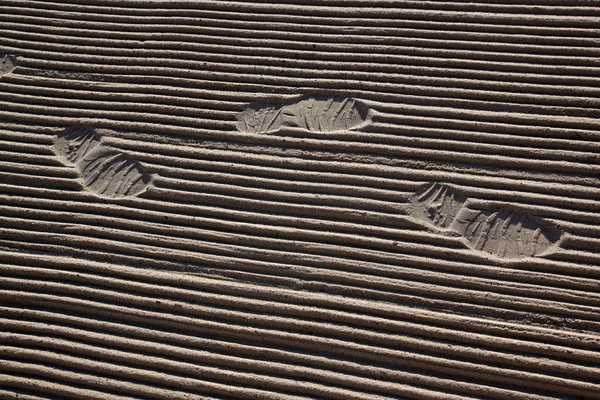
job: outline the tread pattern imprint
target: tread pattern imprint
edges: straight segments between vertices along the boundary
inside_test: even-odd
[[[576,400],[600,398],[600,7],[595,1],[517,0],[506,2],[472,1],[352,0],[216,1],[0,0],[0,399],[400,399]]]

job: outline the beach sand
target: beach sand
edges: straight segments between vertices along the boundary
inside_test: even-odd
[[[52,1],[0,0],[0,399],[514,399],[600,399],[600,11],[599,2],[542,0],[495,2],[376,0],[203,1],[101,0]]]

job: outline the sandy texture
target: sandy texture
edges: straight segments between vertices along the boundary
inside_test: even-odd
[[[597,2],[545,0],[492,2],[372,0],[280,1],[139,1],[77,0],[72,2],[0,0],[0,398],[41,399],[519,399],[600,399],[600,7]]]

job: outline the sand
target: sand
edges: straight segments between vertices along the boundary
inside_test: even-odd
[[[493,2],[374,0],[197,1],[105,0],[50,1],[0,1],[0,398],[11,399],[600,399],[600,97],[599,3],[545,0]]]

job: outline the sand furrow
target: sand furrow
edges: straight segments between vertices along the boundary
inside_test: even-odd
[[[398,266],[396,276],[406,280],[444,284],[450,286],[457,285],[462,288],[468,288],[515,295],[520,296],[560,300],[577,304],[598,305],[598,298],[584,292],[560,291],[557,287],[557,281],[552,282],[551,290],[547,290],[530,285],[519,284],[515,282],[508,286],[499,281],[488,281],[483,279],[471,278],[465,279],[455,275],[450,275],[438,272],[434,274],[421,272],[407,268],[403,266]],[[285,248],[289,250],[299,243],[304,247],[311,250],[311,254],[320,253],[327,255],[332,255],[334,251],[325,252],[328,248],[308,241],[312,238],[316,237],[315,232],[304,232],[303,236],[289,237],[302,242],[284,241],[279,238],[285,238],[285,231],[278,231],[275,235],[277,239],[266,239],[260,240],[244,235],[226,235],[213,231],[193,229],[182,230],[181,238],[211,239],[218,243],[236,244],[243,241],[245,245],[252,245],[267,250]],[[170,236],[172,231],[169,226],[153,224],[128,224],[118,220],[109,220],[97,218],[89,218],[84,215],[76,218],[68,218],[70,231],[76,233],[75,227],[85,222],[99,225],[103,222],[117,228],[159,233]],[[48,217],[32,209],[17,210],[1,207],[7,216],[45,219]],[[353,245],[357,248],[357,256],[361,248],[369,249],[369,238],[353,237],[338,235],[341,236],[340,244]],[[65,214],[51,213],[52,220],[66,223]],[[585,281],[581,281],[583,290],[594,288],[593,282],[585,285]],[[335,243],[336,235],[328,235],[327,242]],[[298,249],[298,253],[303,253],[306,249]],[[378,250],[386,250],[383,246]],[[530,275],[528,282],[533,279]],[[285,242],[284,246],[278,245]],[[403,264],[408,264],[406,259]],[[575,282],[570,282],[573,287]]]
[[[589,393],[595,389],[593,384],[575,381],[538,374],[484,366],[462,361],[453,361],[415,354],[404,351],[379,349],[369,345],[355,344],[337,339],[327,338],[329,351],[339,354],[340,346],[344,347],[346,355],[359,350],[365,359],[371,359],[375,356],[378,361],[406,367],[413,366],[440,372],[450,372],[475,379],[483,378],[501,384],[523,385],[523,379],[527,379],[527,387],[542,389],[546,388],[550,385],[557,385],[559,393],[573,395]],[[221,332],[221,336],[225,337],[229,335],[228,331],[235,336],[242,334],[248,339],[258,334],[263,338],[272,338],[270,342],[275,343],[279,340],[292,340],[301,348],[312,347],[323,339],[303,334],[277,332],[256,328],[251,330],[240,326],[234,327],[230,325],[220,323],[205,321],[198,327],[200,320],[196,318],[181,317],[176,321],[167,314],[153,311],[133,311],[133,309],[81,300],[75,305],[64,298],[57,296],[37,295],[33,298],[23,295],[20,300],[25,304],[39,306],[51,302],[56,307],[66,305],[72,311],[85,305],[88,311],[100,312],[107,315],[126,315],[129,320],[149,318],[162,320],[165,327],[173,328],[185,324],[188,330],[193,327],[195,331],[213,326]],[[0,297],[5,298],[8,292],[2,291]]]
[[[450,78],[411,76],[406,74],[378,73],[373,72],[363,73],[357,70],[340,72],[331,71],[326,74],[311,73],[306,69],[263,66],[259,69],[254,66],[253,73],[246,72],[249,66],[238,61],[234,63],[215,63],[203,61],[165,62],[162,58],[153,56],[134,58],[137,62],[135,67],[123,65],[133,57],[111,57],[85,53],[72,55],[64,51],[72,46],[59,47],[55,49],[46,45],[36,50],[35,42],[0,40],[11,52],[23,52],[23,48],[29,49],[22,55],[29,58],[39,58],[57,61],[52,64],[61,63],[64,69],[73,70],[77,67],[84,68],[89,72],[109,74],[162,75],[181,79],[210,80],[234,79],[241,82],[258,82],[269,84],[275,82],[270,75],[277,74],[284,78],[283,83],[291,87],[313,85],[322,87],[327,80],[333,80],[339,85],[347,85],[346,80],[352,80],[360,84],[359,88],[363,90],[375,90],[382,91],[391,87],[379,82],[393,80],[401,83],[414,85],[415,89],[431,93],[447,91],[455,96],[461,92],[471,94],[472,98],[481,93],[486,97],[494,100],[513,99],[517,96],[511,94],[517,90],[531,96],[546,99],[543,95],[558,96],[562,94],[579,98],[582,105],[585,98],[597,97],[598,93],[594,86],[575,86],[548,84],[534,84],[505,81],[499,82],[480,79]],[[41,66],[40,63],[25,62],[24,66]],[[197,69],[200,63],[203,69]],[[242,64],[236,67],[231,65]]]
[[[181,216],[182,209],[195,214],[201,213],[201,215],[206,216],[207,212],[212,216],[251,222],[256,224],[260,219],[269,220],[277,225],[293,227],[322,229],[325,224],[317,219],[324,218],[337,218],[341,215],[345,216],[347,221],[350,216],[358,215],[351,212],[344,212],[340,214],[340,211],[332,208],[320,208],[313,207],[312,213],[307,214],[305,208],[300,216],[308,216],[312,219],[317,218],[312,225],[305,220],[299,220],[292,214],[283,215],[278,218],[273,218],[263,212],[268,212],[269,208],[265,208],[261,211],[258,206],[261,202],[253,203],[251,209],[242,208],[237,211],[228,206],[225,210],[217,203],[212,206],[187,206],[181,205],[168,207],[169,203],[144,200],[144,201],[138,204],[147,209],[153,209],[159,212],[159,214],[153,213],[145,215],[158,215],[152,219],[156,221],[164,222],[168,222],[169,218],[174,218],[173,221],[181,220],[177,215]],[[353,219],[355,223],[379,226],[390,228],[395,227],[397,230],[402,224],[404,228],[412,226],[408,219],[399,217],[395,223],[391,226],[384,224],[385,216],[376,217],[375,214],[372,218]],[[453,252],[454,256],[462,261],[479,262],[484,262],[484,259],[475,255],[469,257],[468,253],[462,252]],[[420,242],[439,243],[448,246],[453,242],[445,241],[434,241],[430,235],[420,234],[416,236],[412,235],[412,240],[416,239]],[[346,226],[352,230],[352,225],[346,225],[333,222],[326,222],[327,226],[335,230],[347,231]],[[409,243],[411,236],[397,236],[392,234],[391,239],[398,239],[402,238],[404,243],[404,251],[409,250]],[[4,186],[3,190],[7,190],[15,194],[20,194],[24,188]],[[201,218],[197,222],[204,221],[208,222],[213,221],[217,224],[210,224],[219,230],[224,227],[214,220]],[[70,200],[82,198],[79,193],[73,192],[73,196],[67,197],[62,196],[66,200]],[[396,259],[406,263],[406,257],[400,257],[399,253],[395,255]],[[131,211],[123,210],[123,215],[132,216]],[[528,264],[533,266],[534,260],[528,260]],[[41,194],[45,189],[35,189]],[[45,190],[50,195],[56,192]],[[102,210],[92,206],[91,210]],[[577,270],[571,267],[571,274]],[[90,199],[89,195],[82,197]],[[361,225],[355,225],[360,229]],[[369,232],[369,226],[365,232]],[[455,241],[454,246],[459,245]],[[128,203],[130,206],[135,204]],[[445,252],[447,255],[452,253]],[[167,211],[166,215],[163,211]],[[137,213],[135,215],[141,215]]]
[[[78,398],[94,399],[105,398],[104,392],[109,392],[109,398],[138,398],[142,397],[155,399],[166,398],[185,398],[203,400],[207,398],[197,394],[197,389],[189,390],[193,383],[198,385],[198,380],[188,381],[178,386],[184,390],[175,390],[167,388],[156,388],[149,385],[145,382],[128,381],[127,378],[136,378],[143,377],[143,372],[131,371],[126,368],[113,365],[111,371],[115,376],[111,378],[94,375],[100,372],[105,372],[109,367],[100,363],[88,360],[40,351],[34,351],[27,349],[14,349],[4,346],[3,351],[6,355],[7,361],[0,361],[4,371],[17,375],[34,376],[40,380],[51,381],[54,387],[78,386],[83,388],[74,393],[68,390],[56,393],[61,396],[66,394]],[[117,392],[117,396],[111,397],[111,392]],[[273,395],[265,398],[276,399]],[[52,388],[43,387],[47,390]]]
[[[267,5],[256,4],[252,7],[246,2],[234,2],[228,1],[215,4],[208,1],[199,2],[202,6],[202,11],[196,7],[194,13],[196,17],[205,16],[210,20],[218,19],[220,15],[232,19],[250,20],[268,15],[270,20],[307,21],[327,21],[334,25],[336,21],[372,22],[375,17],[384,27],[386,22],[396,19],[404,19],[416,21],[427,20],[426,24],[434,24],[438,22],[446,22],[452,24],[470,24],[477,25],[484,21],[483,26],[507,25],[520,27],[527,24],[544,28],[570,28],[574,30],[593,27],[594,16],[557,16],[537,15],[530,13],[518,15],[476,12],[469,13],[422,10],[400,7],[393,9],[387,9],[367,8],[363,7],[350,9],[339,7],[328,8],[324,6],[316,7],[281,5],[274,3]],[[65,19],[72,19],[86,15],[92,16],[101,21],[117,21],[128,22],[135,21],[143,25],[169,20],[164,16],[130,15],[134,8],[121,7],[116,9],[103,8],[114,12],[94,13],[88,7],[83,14],[72,8],[67,11],[62,10],[57,12],[47,8],[41,9],[20,5],[12,9],[19,10],[18,14],[27,15],[42,15],[59,16]],[[235,8],[243,5],[243,11],[234,12]],[[179,9],[180,13],[185,13],[186,9]],[[384,18],[391,15],[395,18]],[[179,14],[183,19],[187,16]],[[109,5],[104,2],[103,6]]]
[[[263,154],[269,150],[266,145],[260,147],[242,146],[237,147],[233,144],[225,143],[214,142],[196,147],[192,141],[181,141],[161,143],[138,143],[131,140],[131,134],[115,132],[113,137],[108,138],[107,142],[134,154],[142,160],[168,167],[184,168],[188,170],[214,170],[228,172],[248,171],[247,174],[290,179],[297,177],[312,181],[332,183],[345,183],[371,187],[387,187],[393,190],[407,193],[415,190],[422,182],[441,180],[472,190],[476,188],[518,191],[528,191],[545,195],[568,195],[572,198],[579,197],[574,202],[581,204],[589,200],[591,205],[598,197],[600,190],[590,185],[572,185],[556,183],[550,187],[536,179],[527,180],[522,175],[518,180],[491,175],[471,174],[469,170],[452,170],[440,172],[434,170],[418,173],[402,164],[384,165],[369,165],[368,158],[364,158],[362,163],[336,158],[336,152],[294,152],[290,149],[284,152],[277,152],[274,145],[271,153]],[[477,175],[477,182],[473,182]]]
[[[297,317],[305,319],[314,318],[324,321],[330,320],[356,327],[366,328],[372,326],[377,326],[380,331],[387,331],[394,334],[408,333],[426,340],[436,339],[469,344],[476,343],[490,349],[500,349],[504,351],[511,351],[517,344],[522,351],[526,350],[534,355],[550,357],[555,360],[569,360],[574,364],[580,363],[590,366],[598,364],[598,355],[592,352],[580,351],[570,348],[562,348],[554,346],[531,344],[509,338],[496,337],[479,333],[462,335],[452,330],[447,329],[433,328],[422,323],[418,324],[405,321],[371,317],[357,312],[353,313],[332,310],[325,312],[316,307],[296,306],[268,301],[246,299],[246,303],[243,311],[253,311],[268,310],[272,313],[289,317]],[[212,293],[200,294],[187,290],[176,288],[163,288],[152,285],[139,283],[132,285],[127,283],[128,291],[136,294],[151,295],[160,290],[163,294],[163,298],[178,301],[197,302],[218,307],[228,306],[233,308],[240,307],[240,297]],[[66,281],[73,285],[87,283],[93,281],[96,286],[117,289],[125,283],[119,280],[78,273],[79,274],[69,274],[61,280]],[[25,277],[43,277],[49,281],[53,281],[61,278],[61,274],[53,271],[30,267],[26,271],[16,274]],[[18,268],[2,268],[2,272],[6,273]]]
[[[474,63],[471,69],[445,68],[437,66],[435,62],[429,62],[430,66],[423,60],[424,65],[418,69],[408,62],[390,64],[374,63],[367,59],[346,59],[339,53],[328,54],[313,60],[304,60],[300,57],[289,61],[288,57],[295,52],[290,49],[280,49],[269,51],[258,47],[254,53],[245,51],[249,54],[240,56],[241,46],[229,45],[212,45],[200,44],[192,40],[199,38],[182,35],[179,42],[163,40],[144,44],[145,49],[135,48],[140,42],[136,40],[101,40],[75,36],[68,36],[69,31],[59,31],[59,34],[45,34],[46,27],[36,27],[35,32],[24,32],[20,30],[5,31],[6,37],[34,40],[42,40],[80,46],[83,53],[104,55],[109,56],[137,56],[146,64],[149,58],[169,59],[183,53],[189,56],[187,62],[204,61],[204,66],[219,65],[214,62],[230,62],[259,65],[280,65],[292,69],[299,69],[314,65],[333,71],[342,71],[350,66],[359,72],[400,73],[434,78],[442,75],[448,78],[481,80],[485,82],[503,81],[526,84],[552,84],[581,87],[586,84],[597,84],[597,79],[585,75],[589,70],[579,70],[575,67],[565,66],[545,74],[540,73],[543,66],[531,67],[531,73],[521,74],[510,71],[498,71],[493,76],[483,69],[484,65]],[[24,28],[23,24],[7,23],[11,27]],[[265,53],[265,57],[256,57],[261,53]],[[202,55],[194,51],[204,51]],[[527,52],[533,49],[522,49]],[[299,51],[295,51],[299,55],[303,54]],[[232,52],[239,53],[232,56]],[[558,75],[561,71],[565,75]],[[147,58],[142,60],[141,55]],[[396,56],[400,62],[401,57]],[[60,49],[56,44],[55,48]]]
[[[191,160],[174,156],[152,155],[129,150],[130,154],[134,155],[160,176],[157,186],[192,192],[214,192],[208,187],[214,183],[231,185],[234,183],[245,188],[259,188],[282,187],[292,191],[326,194],[325,187],[332,188],[336,193],[343,194],[347,197],[360,197],[364,199],[379,199],[382,195],[391,205],[402,206],[418,188],[424,185],[420,182],[412,182],[405,179],[392,181],[372,179],[372,182],[379,185],[388,184],[387,188],[360,185],[354,186],[333,185],[328,183],[335,175],[331,174],[305,173],[296,172],[293,179],[273,179],[256,176],[254,171],[258,170],[265,175],[270,172],[267,176],[282,175],[287,178],[288,170],[260,167],[241,174],[238,170],[248,170],[246,165],[239,164],[239,169],[232,162],[222,163],[199,159]],[[549,211],[541,211],[541,215],[560,217],[566,215],[560,209],[578,212],[596,210],[596,202],[587,199],[574,201],[573,197],[558,196],[555,189],[552,196],[537,193],[533,190],[525,192],[523,186],[519,184],[520,194],[506,189],[513,189],[509,186],[501,189],[493,189],[459,186],[479,200],[494,201],[508,200],[513,201],[518,200],[523,204],[545,207]],[[590,214],[581,213],[580,221],[593,221],[595,217]],[[326,179],[318,181],[308,181],[313,176]],[[220,192],[235,194],[236,190]],[[362,182],[372,177],[364,176]],[[225,165],[225,172],[219,167]],[[179,165],[188,167],[181,169]],[[352,193],[344,193],[346,189]],[[584,195],[589,198],[589,192]],[[305,177],[306,181],[299,180]],[[203,171],[198,171],[200,167]],[[305,188],[310,188],[309,192]]]
[[[365,152],[375,155],[387,154],[396,157],[405,157],[414,158],[426,161],[431,160],[435,162],[449,161],[455,163],[459,160],[468,161],[469,165],[480,163],[486,160],[491,166],[521,168],[527,170],[537,171],[541,170],[550,173],[567,172],[576,176],[586,174],[595,174],[600,172],[600,167],[592,164],[547,160],[532,160],[524,158],[490,155],[482,155],[470,152],[466,158],[464,153],[453,151],[425,150],[415,153],[413,149],[399,146],[371,145],[344,143],[327,142],[330,151]],[[91,117],[100,118],[108,116],[108,112],[97,110],[91,111],[84,109],[70,109],[67,113],[61,107],[35,105],[25,106],[6,101],[5,105],[7,109],[19,107],[21,110],[25,110],[43,115],[47,114],[58,116],[66,114],[70,117]],[[212,128],[216,129],[227,125],[227,124],[214,121],[187,117],[178,117],[171,116],[162,118],[174,122],[183,123],[187,121],[197,127]],[[158,122],[159,114],[123,112],[110,112],[113,117],[119,117],[124,120],[133,119],[134,114],[138,121],[151,122]],[[310,139],[296,141],[301,147],[323,146],[323,140],[314,140],[312,144]]]
[[[144,281],[159,288],[169,287],[182,288],[196,291],[196,297],[199,290],[203,293],[218,293],[249,298],[262,298],[287,305],[292,298],[295,304],[314,306],[326,305],[330,308],[376,315],[390,319],[416,322],[451,328],[461,327],[476,333],[486,332],[492,335],[502,333],[533,342],[538,338],[543,338],[545,342],[570,347],[576,346],[585,349],[595,350],[599,341],[593,336],[568,331],[534,328],[530,331],[519,326],[497,321],[489,321],[461,316],[455,316],[422,310],[415,314],[413,308],[391,303],[378,303],[378,308],[373,308],[371,302],[319,293],[311,293],[274,287],[257,286],[251,283],[243,283],[195,274],[187,275],[173,275],[166,272],[158,272],[152,276],[145,275]],[[43,266],[47,272],[56,274],[58,272],[50,272],[55,265],[74,271],[68,275],[79,277],[81,272],[88,273],[93,272],[98,277],[111,277],[128,280],[130,286],[132,278],[139,277],[140,271],[136,268],[93,262],[82,263],[71,258],[57,256],[50,259],[41,255],[0,252],[3,262],[28,269]]]
[[[586,151],[573,151],[546,149],[542,155],[539,151],[539,146],[546,146],[545,142],[537,141],[538,148],[524,147],[516,136],[509,136],[503,141],[493,145],[479,144],[456,140],[423,138],[416,140],[414,134],[405,138],[394,133],[399,120],[404,124],[422,120],[426,117],[408,117],[406,111],[412,113],[418,109],[419,114],[427,108],[405,107],[397,112],[403,117],[381,113],[377,117],[382,121],[377,123],[367,132],[357,132],[341,134],[329,137],[339,140],[358,142],[377,139],[381,144],[424,147],[454,150],[476,150],[492,154],[499,152],[508,155],[531,157],[538,157],[543,156],[551,159],[580,160],[581,158],[592,159],[597,155],[592,151],[597,150],[595,146]],[[197,105],[189,104],[191,106],[187,112],[181,106],[175,107],[169,107],[159,102],[150,104],[148,95],[132,96],[131,101],[117,105],[109,101],[93,101],[87,100],[81,91],[53,90],[48,91],[48,97],[40,96],[48,90],[38,89],[34,90],[21,86],[2,84],[13,97],[23,88],[32,93],[40,103],[57,104],[64,102],[68,104],[76,103],[80,105],[87,104],[102,108],[118,107],[123,110],[131,110],[140,109],[170,112],[176,115],[178,113],[184,116],[193,110],[195,115],[226,123],[230,121],[230,111],[212,111],[208,113],[204,111],[205,104],[201,103]],[[120,93],[110,94],[109,99],[119,99],[127,95]],[[517,116],[513,113],[496,113],[495,118],[505,115]],[[68,94],[73,94],[70,100],[56,98]],[[443,108],[435,108],[437,114],[442,116]],[[580,128],[584,127],[581,119],[577,119]],[[152,96],[158,100],[168,100],[157,96]],[[475,114],[472,110],[469,114],[472,118]],[[530,116],[522,122],[531,121]],[[510,145],[516,141],[520,146]],[[29,93],[22,94],[30,99]],[[145,104],[135,104],[136,100]],[[74,100],[77,94],[81,99]],[[432,122],[437,120],[429,116]],[[559,140],[557,144],[564,145]],[[174,99],[168,98],[170,103]],[[547,121],[552,124],[552,119]],[[173,112],[177,108],[177,113]]]
[[[179,347],[168,345],[160,345],[129,338],[120,340],[112,336],[79,329],[62,329],[57,326],[40,326],[38,330],[76,339],[83,338],[88,342],[110,345],[131,351],[135,349],[139,351],[157,353],[164,357],[176,357],[181,360],[196,360],[206,358],[210,363],[217,364],[222,362],[226,365],[230,363],[253,370],[259,370],[273,365],[272,369],[284,364],[253,360],[249,361],[238,356],[242,354],[246,357],[258,356],[262,357],[269,356],[274,357],[279,361],[291,361],[297,363],[300,359],[307,363],[315,364],[322,368],[337,370],[342,369],[345,373],[374,374],[379,378],[394,379],[396,383],[405,381],[411,383],[425,382],[427,386],[447,391],[463,392],[467,394],[495,396],[500,399],[511,399],[520,394],[513,392],[481,385],[469,385],[456,381],[433,377],[420,376],[416,374],[399,371],[392,372],[382,368],[369,367],[338,360],[332,362],[323,357],[297,354],[290,358],[284,358],[281,351],[239,345],[235,343],[209,341],[212,352],[203,351],[201,345],[196,339],[195,347],[201,348],[188,349],[191,337],[169,333],[161,335],[161,339],[176,343]],[[404,395],[413,396],[417,398],[430,398],[431,394],[423,391],[415,392],[408,386],[397,385]],[[11,327],[21,332],[31,330],[28,326],[10,321],[2,321],[2,325]],[[152,335],[152,331],[135,328],[123,328],[119,326],[112,332],[135,331],[142,331]],[[333,371],[314,378],[327,382],[337,375]],[[236,351],[235,356],[214,354],[215,347],[231,352]],[[358,380],[345,383],[349,385],[357,385],[365,380],[358,378]],[[280,368],[279,372],[284,374],[289,373],[285,368]],[[375,383],[373,387],[383,386]],[[345,379],[343,375],[337,379]]]
[[[223,370],[219,368],[199,366],[191,363],[177,362],[145,355],[133,355],[128,352],[118,351],[82,344],[75,347],[72,342],[64,342],[59,339],[49,340],[17,334],[1,335],[4,345],[1,350],[10,358],[14,358],[51,363],[58,366],[65,367],[111,376],[119,376],[120,379],[126,378],[149,385],[159,380],[164,383],[170,379],[171,386],[188,391],[224,396],[247,396],[247,398],[273,398],[291,399],[282,393],[273,394],[262,391],[271,389],[275,391],[284,389],[291,382],[285,378],[265,377],[255,374]],[[336,399],[363,399],[372,398],[380,400],[391,398],[369,394],[362,394],[357,391],[351,391],[310,382],[306,383],[298,388],[300,393],[309,396],[325,396]],[[391,391],[396,394],[404,388],[380,382],[375,384],[379,392]],[[38,349],[35,353],[18,347],[22,343],[28,345],[35,344]],[[158,367],[170,375],[152,373],[150,369]],[[315,374],[304,368],[300,375],[309,377]],[[215,380],[217,384],[206,384],[206,379]],[[362,381],[363,385],[368,382],[373,386],[374,382]],[[361,381],[360,377],[355,379],[355,384]],[[256,389],[246,386],[257,386],[262,389]],[[111,370],[110,364],[118,364]],[[89,361],[88,365],[83,361]],[[335,381],[335,377],[329,378]]]
[[[514,36],[480,32],[440,31],[434,33],[421,30],[396,27],[375,28],[367,26],[359,26],[343,35],[330,26],[312,23],[304,26],[302,31],[289,32],[283,33],[281,29],[298,28],[298,24],[288,23],[264,23],[260,25],[255,21],[246,21],[243,25],[238,21],[222,20],[209,20],[205,26],[194,26],[194,32],[190,32],[190,25],[183,27],[182,31],[189,35],[212,35],[218,37],[220,33],[227,30],[243,33],[245,38],[267,37],[271,39],[306,39],[311,31],[321,35],[311,38],[327,45],[339,41],[364,45],[386,44],[405,45],[417,45],[424,48],[433,47],[448,49],[482,50],[484,42],[486,51],[508,52],[512,51],[546,55],[558,52],[569,56],[594,54],[599,50],[588,46],[594,42],[592,38],[577,38],[544,36],[539,38],[528,36],[525,42],[518,42]],[[59,27],[30,23],[44,18],[37,18],[19,18],[20,22],[11,22],[9,26],[22,29],[24,34],[31,37],[35,34],[48,36],[47,41],[56,42],[59,37],[63,43],[91,43],[86,35],[77,37],[60,37],[78,29],[71,27]],[[101,48],[109,43],[117,49],[122,44],[124,49],[130,47],[137,32],[126,32],[117,39],[109,35],[93,43]],[[193,47],[188,45],[182,48],[183,42],[178,44],[171,44],[168,49],[199,49],[208,43],[196,43]],[[541,45],[530,43],[535,41],[546,42]],[[169,32],[167,37],[172,38],[175,33]]]
[[[451,77],[444,73],[442,78],[438,67],[437,74],[423,74],[424,70],[414,71],[408,67],[400,68],[386,68],[382,71],[373,70],[373,68],[359,68],[353,62],[350,66],[354,68],[351,74],[342,69],[338,62],[338,69],[328,68],[327,73],[317,75],[335,79],[341,79],[351,76],[366,82],[392,79],[427,86],[449,86],[465,89],[487,89],[491,91],[505,92],[518,87],[523,93],[556,95],[563,92],[567,95],[576,96],[586,95],[592,97],[595,93],[589,86],[597,85],[597,81],[585,77],[567,76],[552,78],[545,75],[543,80],[534,76],[526,76],[527,80],[523,83],[523,78],[504,73],[491,80],[481,72],[456,73]],[[24,55],[35,54],[37,49],[43,49],[45,57],[67,62],[76,62],[87,61],[95,64],[122,63],[124,59],[137,61],[136,66],[130,73],[145,72],[144,67],[150,68],[158,65],[171,67],[173,71],[181,70],[180,76],[187,76],[185,71],[194,67],[201,62],[205,71],[222,71],[226,69],[234,72],[247,70],[253,60],[242,57],[217,54],[215,56],[196,59],[191,58],[185,61],[173,61],[175,54],[192,53],[188,51],[181,51],[169,53],[151,49],[140,51],[140,49],[99,51],[94,46],[54,45],[35,46],[35,40],[28,41],[11,39],[9,43],[32,50]],[[271,63],[259,66],[262,73],[276,73],[291,79],[318,76],[307,71],[306,66],[299,62],[276,66],[271,59]],[[79,55],[67,58],[58,56],[64,53],[67,48],[79,48]],[[329,67],[326,62],[321,62],[323,68]],[[412,76],[416,72],[421,74]],[[189,76],[203,76],[197,74]],[[308,60],[303,64],[309,64]]]
[[[285,253],[271,251],[270,258],[266,251],[262,257],[252,256],[250,251],[229,246],[206,244],[204,253],[191,252],[180,245],[175,249],[175,243],[170,242],[170,247],[151,247],[147,245],[126,243],[109,238],[105,239],[106,235],[101,235],[95,242],[96,248],[105,251],[161,258],[168,256],[174,260],[220,264],[224,267],[231,269],[245,256],[248,260],[247,267],[255,266],[254,270],[263,271],[269,274],[277,271],[284,276],[299,277],[309,276],[313,279],[342,283],[351,286],[364,286],[350,273],[331,273],[323,267],[332,263],[326,256],[295,256],[298,260],[293,263],[295,272],[282,269],[290,262]],[[406,282],[400,282],[382,278],[370,278],[371,286],[376,284],[394,293],[387,296],[392,298],[401,294],[407,294],[423,302],[427,297],[440,299],[437,303],[449,302],[455,307],[462,302],[462,307],[470,311],[490,314],[508,314],[512,313],[516,317],[525,313],[544,312],[549,318],[558,321],[562,318],[568,318],[568,325],[585,329],[595,329],[597,313],[593,307],[562,303],[544,300],[534,300],[498,294],[486,294],[476,290],[456,289],[430,284]],[[43,238],[38,234],[36,240],[49,243],[58,242],[73,244],[86,247],[92,245],[79,235],[52,232],[51,237]],[[4,228],[0,231],[3,237],[17,232]],[[21,233],[22,236],[32,238],[35,233]],[[264,267],[255,268],[263,263]],[[343,266],[343,261],[338,261]],[[260,260],[252,262],[252,259]]]
[[[37,399],[53,399],[65,397],[88,400],[96,400],[99,398],[110,400],[134,400],[136,397],[108,393],[109,390],[103,392],[79,387],[71,383],[65,383],[52,378],[45,374],[27,376],[33,370],[24,364],[3,364],[3,367],[11,367],[11,371],[7,368],[6,373],[0,374],[0,378],[3,384],[6,389],[14,389],[14,392],[9,392],[8,399],[20,398],[28,398],[23,388],[27,388],[26,391],[36,393],[29,398]],[[146,391],[145,394],[152,393],[154,396],[156,393]],[[199,400],[211,400],[207,398]],[[18,376],[22,374],[25,376]]]
[[[318,220],[301,219],[289,217],[284,218],[250,212],[240,213],[205,207],[187,207],[187,212],[198,213],[201,209],[203,216],[195,216],[196,223],[202,222],[203,226],[222,231],[245,233],[247,228],[254,227],[254,232],[273,237],[274,232],[280,233],[284,238],[286,232],[291,233],[285,228],[308,230],[322,230],[324,223]],[[172,212],[177,210],[157,211],[139,211],[134,208],[124,208],[119,210],[99,204],[88,204],[82,207],[82,212],[129,219],[134,218],[161,224],[183,224],[188,227],[197,228],[197,224],[186,221],[185,214],[179,215]],[[362,233],[368,236],[380,234],[385,231],[392,239],[402,239],[406,241],[417,239],[422,242],[438,243],[448,245],[448,241],[436,241],[434,236],[423,233],[416,234],[409,230],[388,229],[376,226],[372,228],[362,225],[328,221],[328,232],[351,233]],[[77,202],[49,200],[43,198],[29,199],[21,197],[3,197],[3,204],[34,207],[38,205],[47,209],[61,211],[69,211]],[[595,276],[593,268],[585,268],[569,265],[570,275],[578,271],[587,276]],[[463,272],[468,271],[464,259],[461,264],[449,264],[447,270],[459,271]],[[403,255],[400,259],[404,264],[415,260]],[[549,270],[553,264],[546,261],[539,265],[544,265],[544,269]],[[537,266],[532,259],[525,266],[529,269]],[[565,266],[559,264],[553,269],[554,274]],[[477,267],[478,275],[484,272],[480,263]],[[234,224],[229,224],[224,219],[238,221]],[[518,279],[518,273],[512,275],[511,279]],[[270,224],[268,225],[259,224],[261,220]],[[278,226],[277,231],[267,228]],[[147,201],[144,208],[149,209]],[[519,267],[518,263],[511,268]],[[5,186],[4,190],[10,189]],[[502,272],[506,274],[509,270]]]
[[[258,1],[77,0],[73,2],[0,0],[0,398],[121,399],[506,399],[593,399],[600,393],[600,296],[597,289],[600,276],[600,72],[597,28],[600,8],[594,1],[537,0],[494,2],[390,0]]]

